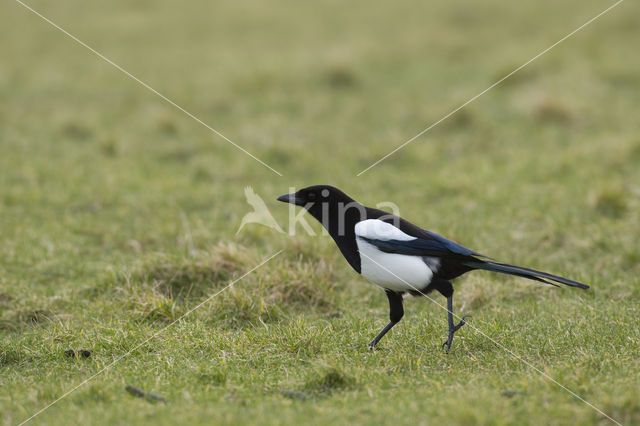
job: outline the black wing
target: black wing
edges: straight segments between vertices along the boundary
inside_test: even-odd
[[[402,218],[377,209],[366,208],[368,219],[378,219],[391,224],[397,227],[406,234],[416,238],[416,240],[406,241],[395,240],[387,241],[381,241],[377,243],[370,242],[381,250],[394,253],[422,256],[476,256],[484,258],[489,258],[489,257],[469,249],[457,243],[432,232],[423,229]]]
[[[416,256],[432,256],[436,257],[461,256],[482,256],[482,255],[451,241],[445,239],[441,237],[437,239],[435,238],[430,240],[417,238],[413,240],[381,240],[359,236],[359,238],[375,246],[380,250],[387,253],[392,253]]]

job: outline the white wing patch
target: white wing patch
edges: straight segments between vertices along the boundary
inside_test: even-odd
[[[360,236],[372,239],[388,241],[386,240],[393,240],[408,241],[418,239],[405,233],[398,228],[389,223],[376,219],[368,219],[358,222],[355,226],[355,232],[356,236]]]
[[[396,240],[407,241],[416,239],[390,224],[376,219],[369,219],[357,223],[355,227],[356,240],[361,260],[361,274],[368,280],[381,287],[396,291],[422,290],[430,283],[433,276],[433,271],[420,256],[414,256],[382,252],[375,246],[357,237],[363,237],[380,240]]]

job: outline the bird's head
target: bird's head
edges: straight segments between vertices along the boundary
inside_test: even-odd
[[[347,203],[355,201],[337,188],[327,185],[315,185],[301,189],[294,193],[284,194],[276,199],[280,201],[305,207],[308,210],[314,206],[320,204],[325,203],[331,206],[337,206],[340,202]]]
[[[287,194],[277,197],[279,201],[301,206],[317,220],[318,220],[336,242],[339,248],[349,263],[356,271],[360,273],[360,261],[354,232],[356,223],[366,218],[366,207],[358,203],[337,188],[327,185],[316,185],[301,189],[294,193]]]
[[[339,189],[328,185],[315,185],[301,189],[294,193],[284,194],[276,199],[279,201],[304,207],[308,212],[326,226],[328,217],[335,217],[340,211],[360,205]]]

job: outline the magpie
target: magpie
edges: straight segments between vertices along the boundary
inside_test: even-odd
[[[448,324],[448,338],[442,345],[446,352],[450,350],[454,335],[465,323],[466,315],[455,325],[453,318],[453,289],[452,280],[472,270],[485,270],[518,276],[559,287],[556,283],[588,290],[588,285],[569,279],[532,269],[496,262],[490,258],[434,233],[423,229],[395,215],[360,204],[337,188],[326,185],[315,185],[278,197],[278,201],[301,206],[324,226],[351,267],[365,278],[383,289],[389,299],[390,321],[373,339],[367,346],[374,349],[382,337],[404,317],[403,296],[407,294],[416,296],[425,295],[435,290],[447,298]]]

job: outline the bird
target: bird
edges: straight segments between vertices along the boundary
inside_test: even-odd
[[[337,188],[329,185],[314,185],[277,197],[278,201],[300,206],[323,225],[350,266],[366,279],[384,290],[389,302],[389,323],[366,345],[374,350],[380,341],[404,316],[403,299],[405,295],[424,296],[435,290],[447,299],[447,313],[448,335],[442,346],[447,354],[450,350],[454,335],[465,324],[469,315],[464,315],[456,325],[453,318],[453,280],[470,271],[481,270],[512,275],[559,287],[559,284],[587,290],[589,286],[580,282],[545,272],[499,262],[430,231],[423,229],[400,217],[384,211],[362,205]]]
[[[280,233],[284,232],[271,214],[263,199],[257,194],[255,192],[251,186],[247,186],[244,191],[247,203],[251,205],[254,209],[254,211],[246,214],[242,219],[240,226],[235,235],[239,234],[245,225],[251,223],[258,223],[276,230]]]

